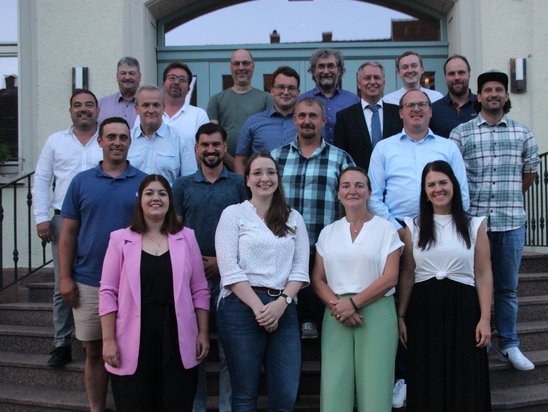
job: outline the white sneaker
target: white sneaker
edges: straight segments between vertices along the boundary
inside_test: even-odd
[[[530,370],[534,369],[534,364],[529,360],[525,357],[518,347],[512,347],[505,349],[499,349],[499,354],[498,359],[504,362],[509,362],[515,369],[520,370]]]
[[[406,380],[400,379],[395,382],[393,389],[393,397],[392,404],[393,408],[402,408],[404,404],[406,399],[407,387],[405,381]]]

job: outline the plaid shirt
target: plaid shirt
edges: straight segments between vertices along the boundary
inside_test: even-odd
[[[461,151],[465,162],[468,179],[471,205],[469,211],[471,216],[486,216],[488,220],[488,231],[506,231],[518,228],[524,224],[526,219],[523,200],[522,185],[522,175],[526,173],[536,173],[539,162],[538,147],[529,128],[520,123],[505,116],[495,125],[489,125],[479,113],[477,118],[458,126],[451,132],[450,137],[457,145]]]
[[[272,155],[279,165],[286,197],[289,204],[303,216],[307,229],[311,246],[315,244],[321,231],[325,226],[334,222],[338,218],[339,204],[337,196],[337,185],[340,172],[346,168],[355,165],[350,155],[322,140],[320,147],[316,149],[310,158],[306,158],[300,151],[297,140],[273,150]]]

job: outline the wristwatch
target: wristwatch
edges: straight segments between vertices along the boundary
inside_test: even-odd
[[[293,299],[293,298],[289,296],[284,293],[280,293],[282,294],[280,296],[284,298],[285,302],[289,305],[292,303]]]

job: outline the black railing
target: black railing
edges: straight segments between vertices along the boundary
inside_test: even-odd
[[[52,262],[52,259],[47,257],[46,248],[46,243],[42,242],[36,235],[32,218],[32,207],[31,178],[34,172],[32,172],[0,186],[0,268],[1,272],[0,281],[0,292],[17,283]],[[6,245],[11,249],[11,263],[4,262],[4,251]],[[12,236],[8,246],[4,234],[5,228],[11,228]],[[33,257],[34,252],[42,256]],[[12,198],[8,199],[10,194]],[[7,203],[3,204],[5,199]]]
[[[535,182],[525,194],[525,207],[527,218],[526,225],[527,229],[526,234],[526,246],[536,246],[547,247],[548,245],[548,179],[548,151],[540,155],[541,162],[538,171],[538,176]]]

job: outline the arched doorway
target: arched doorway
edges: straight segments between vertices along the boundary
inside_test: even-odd
[[[247,3],[247,1],[230,1],[226,2],[204,1],[186,1],[182,3],[171,0],[158,0],[149,6],[150,11],[158,18],[157,32],[158,46],[156,51],[158,74],[158,78],[161,82],[161,74],[166,65],[173,60],[182,60],[188,64],[196,75],[196,92],[194,100],[197,105],[205,107],[210,96],[223,89],[223,76],[230,75],[228,62],[232,51],[240,47],[248,49],[252,52],[256,63],[254,82],[255,87],[263,89],[268,87],[269,75],[280,65],[287,64],[296,69],[301,75],[301,90],[309,90],[315,85],[307,72],[308,58],[315,49],[323,47],[338,48],[345,57],[346,73],[343,79],[344,88],[356,91],[355,73],[360,64],[365,60],[379,60],[386,68],[386,91],[395,90],[401,86],[395,72],[394,58],[407,50],[417,51],[423,57],[426,70],[430,78],[430,86],[445,93],[446,89],[443,73],[443,64],[448,52],[448,46],[445,14],[453,4],[455,0],[402,2],[395,0],[376,0],[367,2],[400,11],[439,28],[438,40],[428,41],[404,41],[401,36],[382,41],[324,41],[300,43],[250,44],[245,43],[207,46],[165,46],[165,33],[182,24],[205,14],[238,4]],[[342,19],[356,16],[344,16],[344,10],[337,10],[337,17]]]

